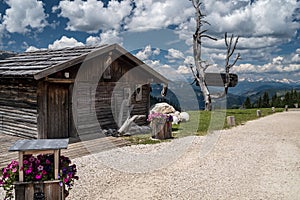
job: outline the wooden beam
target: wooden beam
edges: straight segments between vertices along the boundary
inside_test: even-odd
[[[73,79],[69,79],[55,78],[46,78],[45,81],[52,83],[59,83],[66,84],[70,84],[74,83],[75,80]]]

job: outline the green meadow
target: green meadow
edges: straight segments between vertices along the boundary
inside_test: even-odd
[[[192,135],[201,136],[205,135],[209,132],[216,130],[232,128],[227,125],[227,116],[234,116],[236,126],[244,124],[248,121],[258,119],[257,114],[257,109],[228,109],[226,110],[204,111],[188,111],[191,119],[187,122],[181,123],[177,125],[172,125],[172,133],[174,138],[179,138],[188,136]],[[142,135],[137,135],[125,137],[125,139],[129,141],[133,144],[151,144],[158,143],[164,141],[169,141],[173,139],[163,140],[154,140],[150,138],[150,134],[144,134]],[[261,118],[268,115],[273,114],[271,108],[261,108]],[[276,108],[274,112],[281,112],[285,109],[281,108]]]

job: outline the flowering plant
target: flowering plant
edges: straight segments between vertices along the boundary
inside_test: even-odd
[[[23,160],[23,168],[21,169],[24,173],[24,182],[39,181],[47,181],[55,179],[54,174],[54,154],[40,154],[35,157],[32,155],[24,155]],[[60,170],[59,176],[60,180],[60,184],[64,189],[64,193],[66,198],[69,194],[69,190],[71,190],[75,180],[80,179],[76,176],[77,170],[75,164],[71,165],[71,162],[69,158],[64,156],[60,156],[59,162]],[[18,180],[19,174],[19,163],[13,160],[7,167],[4,167],[0,173],[0,187],[3,187],[6,192],[5,199],[9,199],[13,197],[13,183]]]
[[[150,122],[154,120],[155,120],[161,123],[168,122],[172,122],[173,120],[173,119],[172,115],[169,115],[161,113],[154,113],[156,112],[149,114],[148,117],[147,121],[151,121]]]

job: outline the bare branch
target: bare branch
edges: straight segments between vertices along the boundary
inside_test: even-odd
[[[227,36],[227,32],[225,32],[225,42],[227,49],[228,47]]]
[[[239,61],[240,57],[240,53],[238,53],[237,56],[234,61],[233,64],[230,65],[230,68],[234,66],[236,63],[238,59]]]
[[[217,41],[217,39],[212,37],[208,35],[200,35],[200,38],[204,37]]]

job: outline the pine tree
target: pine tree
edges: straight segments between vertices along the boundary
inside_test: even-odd
[[[278,104],[277,100],[278,98],[276,92],[272,97],[271,102],[271,106],[274,107],[278,107],[278,105],[277,102]]]
[[[263,108],[267,108],[270,107],[269,100],[269,96],[268,92],[265,92],[263,96],[262,102],[262,106]]]
[[[257,104],[257,108],[262,108],[262,98],[261,95],[257,101],[256,106]]]
[[[252,107],[251,101],[249,97],[248,96],[243,104],[244,108],[248,109]]]

